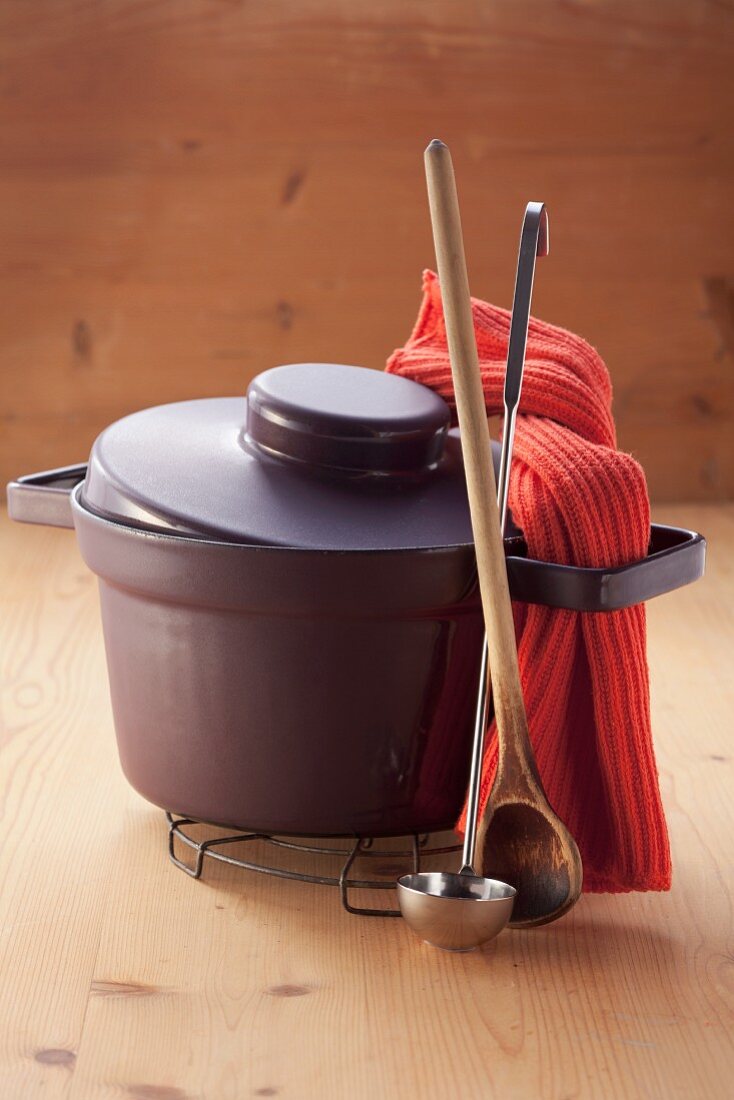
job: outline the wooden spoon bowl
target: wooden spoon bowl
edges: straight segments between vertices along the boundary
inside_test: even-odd
[[[510,923],[512,927],[533,927],[548,923],[565,914],[579,898],[583,882],[582,860],[573,836],[549,804],[537,768],[531,744],[518,676],[501,685],[495,699],[495,710],[498,721],[499,755],[497,770],[488,801],[480,818],[477,833],[477,864],[484,874],[491,874],[514,886],[518,892]]]
[[[550,808],[514,800],[498,804],[493,799],[485,811],[479,831],[478,844],[484,856],[480,863],[482,875],[506,881],[518,890],[510,927],[532,927],[551,922],[569,910],[578,898],[582,884],[582,865],[576,844],[561,821]]]

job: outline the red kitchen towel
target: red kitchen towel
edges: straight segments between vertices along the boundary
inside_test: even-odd
[[[669,889],[671,876],[669,841],[660,795],[651,734],[644,605],[609,613],[585,613],[515,603],[519,661],[530,730],[539,769],[550,802],[576,838],[584,864],[584,890],[598,892]],[[523,532],[531,558],[589,567],[615,567],[646,556],[650,534],[649,505],[643,470],[632,457],[616,450],[609,373],[596,351],[581,338],[553,325],[530,319],[525,372],[510,481],[509,504],[514,520]],[[426,271],[419,317],[408,343],[389,358],[387,370],[417,380],[440,393],[454,409],[455,405],[438,277]],[[487,413],[501,413],[510,313],[475,299],[472,304]],[[497,742],[493,726],[487,740],[480,804],[486,804],[497,763]]]

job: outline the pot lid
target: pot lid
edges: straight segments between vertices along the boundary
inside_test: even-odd
[[[447,546],[473,542],[458,435],[450,429],[450,410],[442,398],[430,389],[407,379],[368,369],[337,364],[305,363],[277,367],[260,374],[250,385],[246,398],[217,398],[189,401],[146,409],[119,420],[101,433],[92,449],[81,501],[87,508],[113,520],[157,530],[237,542],[316,549],[391,549]]]

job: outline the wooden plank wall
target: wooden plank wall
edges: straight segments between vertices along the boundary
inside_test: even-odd
[[[734,490],[734,226],[731,189],[734,172],[734,9],[702,0],[371,0],[249,0],[242,3],[211,0],[3,0],[0,4],[0,245],[0,473],[5,477],[83,459],[96,433],[113,418],[145,405],[198,395],[243,393],[252,374],[279,362],[321,358],[381,367],[391,349],[406,339],[416,313],[421,268],[433,264],[420,155],[427,140],[438,135],[451,144],[459,178],[474,293],[509,306],[520,218],[526,199],[542,198],[551,210],[552,254],[538,275],[536,314],[581,332],[600,348],[614,376],[620,443],[643,460],[655,497],[724,498]]]

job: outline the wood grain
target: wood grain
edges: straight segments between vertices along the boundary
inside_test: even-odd
[[[342,913],[334,891],[213,867],[196,883],[167,863],[162,815],[127,788],[116,760],[94,583],[79,560],[73,533],[8,524],[0,525],[2,739],[0,751],[0,1096],[28,1100],[239,1100],[244,1097],[341,1098],[444,1097],[636,1100],[729,1096],[734,1056],[734,946],[731,843],[734,815],[730,795],[733,773],[734,507],[695,506],[658,508],[657,519],[697,527],[710,537],[710,560],[704,581],[649,604],[654,729],[674,856],[674,887],[668,895],[584,896],[569,916],[545,929],[507,932],[477,955],[451,956],[420,946],[401,922],[362,919]]]
[[[729,4],[689,0],[609,0],[602,4],[545,0],[504,0],[480,6],[468,0],[376,0],[366,7],[339,0],[272,0],[268,4],[184,0],[36,0],[32,5],[0,0],[0,474],[4,478],[85,458],[95,434],[117,416],[149,404],[208,394],[243,393],[253,373],[280,362],[322,358],[379,367],[410,332],[418,304],[420,271],[433,262],[420,152],[436,133],[450,143],[462,182],[462,206],[472,288],[480,296],[510,306],[520,218],[529,198],[547,201],[553,222],[553,252],[535,291],[536,314],[582,333],[601,349],[614,377],[620,444],[641,458],[656,496],[729,498],[734,490],[734,376],[731,339],[734,238],[731,187],[734,171],[734,17]]]

